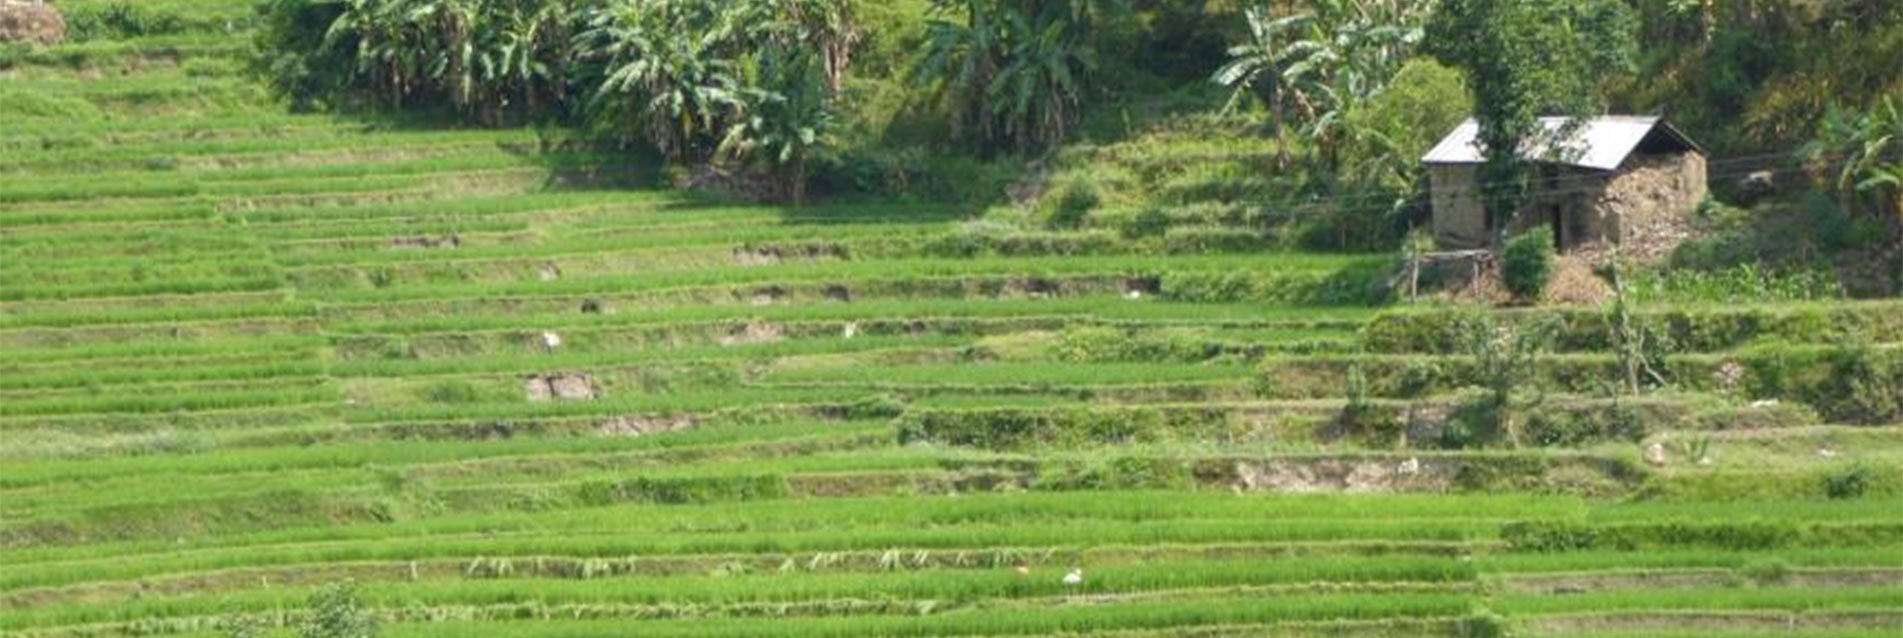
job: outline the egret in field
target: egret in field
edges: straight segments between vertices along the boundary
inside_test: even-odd
[[[1067,589],[1074,590],[1082,586],[1084,579],[1084,571],[1080,568],[1073,568],[1063,577],[1062,581]]]

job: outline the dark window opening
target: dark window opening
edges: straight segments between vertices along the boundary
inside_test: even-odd
[[[1548,206],[1547,218],[1551,228],[1555,249],[1564,250],[1567,245],[1566,230],[1564,208],[1558,205]]]

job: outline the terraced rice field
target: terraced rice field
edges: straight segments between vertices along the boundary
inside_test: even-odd
[[[1627,402],[1645,432],[1555,439],[1542,448],[1460,450],[1434,445],[1470,358],[1410,329],[1460,311],[1381,308],[1370,293],[1389,257],[1266,253],[1176,254],[1091,231],[984,236],[958,208],[910,203],[778,207],[721,203],[652,188],[653,172],[608,151],[554,151],[535,130],[454,130],[285,113],[239,73],[241,48],[219,36],[85,44],[19,58],[0,75],[0,103],[20,105],[0,122],[0,631],[18,636],[215,635],[240,615],[290,627],[313,587],[352,579],[393,636],[757,636],[1306,635],[1881,636],[1903,628],[1903,497],[1898,428],[1834,425],[1798,408],[1799,390],[1774,407],[1712,378],[1733,363],[1759,373],[1764,338],[1800,353],[1832,347],[1835,325],[1871,325],[1883,351],[1903,337],[1897,304],[1651,309],[1686,329],[1678,389]],[[1552,415],[1602,415],[1614,359],[1591,339],[1597,310],[1583,310],[1541,379]],[[1335,428],[1356,376],[1375,407],[1408,415],[1400,431],[1372,434]],[[1863,467],[1862,498],[1826,499],[1827,482]],[[1640,460],[1645,442],[1670,452],[1663,467]],[[1074,566],[1086,570],[1081,586],[1059,581]]]

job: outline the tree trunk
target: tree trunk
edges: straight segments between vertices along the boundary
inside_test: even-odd
[[[1284,120],[1284,106],[1281,99],[1281,93],[1278,79],[1270,99],[1272,120],[1277,137],[1277,163],[1276,167],[1278,172],[1286,170],[1289,162],[1289,157],[1287,148],[1288,138],[1286,134]]]
[[[799,207],[803,206],[805,202],[806,180],[806,159],[803,154],[799,154],[792,163],[789,178],[789,188],[794,206]]]

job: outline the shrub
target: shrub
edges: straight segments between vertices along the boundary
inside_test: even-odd
[[[1261,232],[1245,229],[1208,226],[1170,228],[1164,235],[1166,251],[1172,254],[1186,254],[1236,252],[1265,249],[1272,240]]]
[[[226,623],[225,630],[228,638],[266,638],[268,634],[265,624],[256,618],[246,617],[240,617]]]
[[[1752,582],[1766,585],[1783,583],[1788,580],[1794,570],[1789,563],[1779,559],[1767,559],[1749,562],[1739,568],[1739,575]]]
[[[1872,479],[1872,473],[1868,468],[1859,465],[1842,472],[1826,475],[1823,482],[1825,494],[1829,499],[1840,500],[1860,498],[1866,494],[1871,487]]]
[[[358,598],[354,584],[346,582],[328,585],[314,592],[309,600],[310,614],[298,631],[301,638],[376,638],[380,633],[377,620]]]
[[[1554,247],[1554,239],[1550,229],[1538,228],[1509,240],[1502,256],[1502,277],[1507,288],[1516,298],[1527,301],[1537,300],[1547,287],[1557,268],[1557,259]]]
[[[787,497],[788,490],[784,479],[774,475],[736,476],[659,478],[640,477],[622,481],[591,481],[578,486],[577,498],[583,503],[594,507],[623,503],[696,504],[776,499]]]
[[[1480,385],[1486,393],[1462,408],[1467,418],[1484,418],[1486,425],[1472,424],[1490,440],[1504,438],[1516,447],[1522,443],[1521,426],[1516,414],[1536,408],[1543,398],[1537,394],[1525,392],[1522,388],[1539,376],[1540,356],[1550,347],[1557,326],[1551,321],[1541,321],[1523,325],[1501,324],[1485,314],[1467,322],[1465,330],[1468,350]]]
[[[1207,303],[1234,303],[1256,299],[1260,293],[1256,279],[1244,270],[1223,272],[1175,272],[1166,274],[1162,283],[1163,292],[1172,300]]]
[[[1852,339],[1837,347],[1831,357],[1831,373],[1820,408],[1832,417],[1856,423],[1886,424],[1903,418],[1903,368],[1894,357],[1881,351],[1867,339]]]
[[[1483,447],[1494,443],[1504,438],[1504,433],[1500,428],[1500,409],[1491,395],[1480,392],[1471,392],[1463,395],[1453,410],[1444,426],[1439,431],[1435,445],[1440,448],[1456,450]]]
[[[75,41],[98,40],[121,40],[151,36],[177,34],[187,30],[187,25],[179,15],[152,10],[140,5],[128,2],[116,2],[108,5],[84,8],[72,12],[67,19],[70,37]]]
[[[902,398],[891,394],[880,394],[864,397],[848,405],[846,409],[847,418],[858,420],[887,419],[898,417],[906,411],[906,405]]]
[[[1167,232],[1172,223],[1170,215],[1161,208],[1152,206],[1145,208],[1135,213],[1119,218],[1117,227],[1121,235],[1127,239],[1136,239],[1159,236]]]
[[[1638,441],[1643,439],[1647,432],[1645,415],[1631,405],[1621,403],[1601,409],[1586,411],[1549,411],[1530,416],[1526,426],[1528,438],[1536,445],[1552,447],[1573,447],[1606,440]]]
[[[1083,226],[1089,215],[1102,201],[1096,186],[1093,182],[1082,180],[1072,180],[1064,183],[1042,200],[1039,211],[1046,228],[1053,230],[1077,229]]]
[[[1598,531],[1588,526],[1549,521],[1521,521],[1507,524],[1502,530],[1502,538],[1512,550],[1527,552],[1560,552],[1589,550],[1597,548],[1600,540]]]
[[[425,387],[421,394],[426,401],[439,404],[468,404],[481,402],[483,397],[481,390],[469,382],[458,380],[449,380],[435,383]]]

